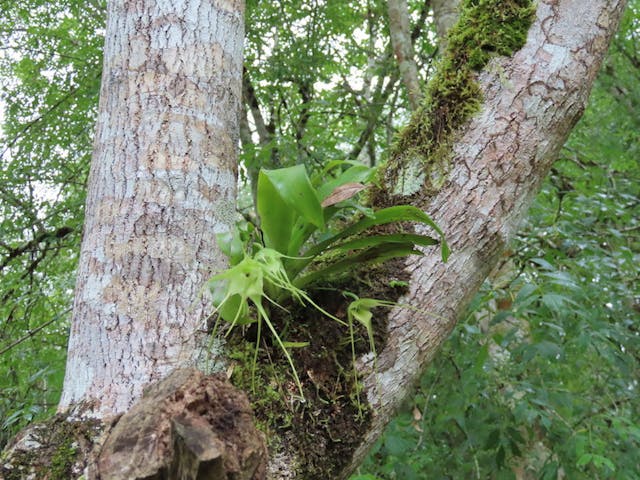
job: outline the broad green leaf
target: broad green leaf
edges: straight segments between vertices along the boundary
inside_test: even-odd
[[[431,227],[440,235],[442,244],[441,248],[443,260],[447,259],[450,252],[442,231],[425,212],[415,207],[407,205],[390,207],[375,212],[373,218],[369,217],[364,218],[330,238],[318,244],[307,251],[303,256],[313,256],[317,255],[339,240],[355,235],[371,227],[396,222],[411,221],[425,224]]]
[[[593,462],[595,466],[599,468],[603,466],[603,465],[609,468],[611,470],[615,472],[616,468],[612,461],[608,458],[604,456],[596,454],[594,454],[593,457]]]
[[[261,170],[258,178],[257,197],[257,209],[260,220],[260,226],[264,235],[265,246],[272,248],[282,253],[288,253],[295,217],[294,211],[289,206],[282,197],[267,175]]]
[[[575,439],[574,445],[575,453],[578,456],[582,456],[588,443],[588,437],[583,434],[576,434]]]
[[[261,170],[259,175],[268,180],[280,196],[283,202],[294,210],[308,222],[320,229],[324,229],[324,215],[316,191],[311,184],[309,178],[303,165],[295,165],[297,166],[273,170]]]
[[[560,286],[565,287],[572,290],[578,290],[579,288],[572,276],[566,272],[562,271],[543,272],[542,276],[549,279],[554,283]]]
[[[523,285],[518,292],[516,296],[515,303],[519,304],[523,302],[528,299],[532,301],[536,299],[538,296],[536,293],[538,289],[537,285],[529,283]]]
[[[576,307],[576,303],[566,296],[558,294],[552,293],[546,293],[541,298],[542,302],[550,309],[554,311],[558,311],[564,308],[567,308],[565,304],[570,304]]]
[[[588,453],[584,453],[578,460],[576,464],[579,468],[586,465],[592,461],[593,455],[594,454]]]
[[[331,246],[327,250],[337,249],[341,251],[354,250],[378,245],[389,244],[395,244],[399,243],[404,244],[410,244],[422,246],[429,246],[438,244],[438,241],[428,236],[416,234],[391,234],[389,235],[375,235],[359,238],[336,245]]]
[[[530,260],[530,261],[538,265],[543,269],[549,271],[554,271],[557,269],[551,263],[546,260],[542,258],[534,258]]]

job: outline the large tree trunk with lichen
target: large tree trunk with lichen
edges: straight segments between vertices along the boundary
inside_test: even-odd
[[[307,425],[296,421],[287,429],[270,429],[282,437],[272,445],[267,475],[263,461],[264,447],[251,422],[248,404],[223,375],[205,376],[192,369],[177,369],[153,388],[114,425],[80,427],[73,435],[88,445],[61,478],[75,478],[84,470],[89,478],[260,478],[345,478],[356,467],[455,324],[457,318],[501,253],[585,104],[592,83],[623,9],[624,0],[596,0],[587,4],[571,0],[540,0],[525,46],[509,57],[494,58],[464,86],[483,100],[468,98],[475,115],[459,124],[450,120],[448,108],[419,107],[391,159],[382,190],[372,197],[381,205],[410,202],[428,212],[445,232],[453,253],[446,264],[434,250],[403,265],[410,289],[399,302],[413,307],[394,309],[384,323],[386,334],[375,364],[369,355],[358,362],[371,412],[356,441],[343,442],[321,410],[300,418],[323,428],[312,430],[314,446],[299,442]],[[221,266],[212,234],[228,225],[219,207],[232,200],[237,103],[240,92],[239,37],[241,30],[242,1],[201,2],[186,0],[166,11],[152,2],[111,2],[100,116],[65,390],[61,407],[82,403],[81,412],[104,418],[126,411],[140,396],[143,384],[165,377],[171,369],[196,364],[197,335],[208,307],[198,290],[212,271]],[[51,433],[32,429],[12,446],[27,449]],[[311,469],[301,449],[316,449],[316,462]],[[307,382],[313,388],[323,384],[309,369]],[[64,429],[58,442],[68,446],[71,433]],[[337,455],[331,445],[343,443]]]
[[[64,386],[59,406],[60,414],[43,425],[32,425],[16,437],[1,468],[1,478],[76,478],[132,480],[146,478],[264,478],[266,465],[264,436],[256,430],[247,396],[233,387],[223,373],[204,375],[196,368],[207,361],[207,322],[213,308],[205,288],[210,277],[228,264],[216,243],[216,234],[228,231],[234,221],[244,25],[244,0],[183,0],[170,2],[113,0],[109,2],[99,114],[88,191],[85,226],[75,297]]]
[[[108,18],[99,116],[89,185],[84,232],[69,344],[67,368],[60,410],[81,401],[90,403],[94,416],[103,417],[125,412],[141,394],[144,385],[162,378],[177,367],[193,364],[197,359],[211,306],[202,288],[211,275],[225,266],[225,258],[216,246],[215,233],[227,231],[234,220],[239,101],[244,27],[241,2],[202,2],[193,0],[165,3],[150,1],[134,2],[108,1]]]

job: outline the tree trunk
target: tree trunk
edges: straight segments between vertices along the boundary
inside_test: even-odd
[[[59,408],[63,410],[80,401],[90,403],[94,415],[101,418],[126,411],[141,394],[144,385],[162,378],[175,368],[193,364],[200,353],[211,306],[202,288],[213,273],[225,267],[225,261],[216,244],[215,233],[227,231],[234,220],[239,105],[241,90],[244,1],[239,0],[208,2],[189,0],[169,2],[115,0],[108,3],[108,16],[100,106],[91,172],[64,388]]]
[[[406,0],[387,0],[387,6],[391,39],[394,51],[403,82],[405,86],[411,110],[416,110],[421,102],[422,96],[421,85],[413,53],[413,48],[411,38],[408,6]]]
[[[438,38],[440,52],[444,52],[447,47],[447,33],[457,20],[460,6],[460,0],[432,0],[431,4],[436,25],[436,31]]]

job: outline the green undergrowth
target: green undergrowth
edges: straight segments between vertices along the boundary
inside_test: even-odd
[[[252,407],[256,415],[257,428],[269,435],[271,429],[277,424],[282,428],[290,427],[292,415],[286,408],[286,401],[287,395],[283,395],[282,387],[288,374],[286,367],[269,361],[262,365],[259,374],[254,373],[253,367],[255,348],[254,343],[239,336],[231,338],[229,353],[230,368],[229,372],[235,386],[250,394]],[[267,435],[268,440],[272,440],[278,436]]]
[[[452,134],[479,110],[482,102],[482,93],[476,78],[477,73],[485,67],[491,58],[497,55],[510,55],[524,45],[528,30],[534,18],[536,7],[531,0],[464,0],[459,21],[450,31],[448,46],[432,79],[427,86],[423,103],[413,115],[411,121],[399,134],[390,155],[390,159],[385,173],[385,184],[392,186],[394,194],[409,195],[425,189],[427,194],[435,192],[442,186],[448,167]]]

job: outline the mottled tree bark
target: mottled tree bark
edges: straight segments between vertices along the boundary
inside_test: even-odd
[[[86,219],[75,298],[66,374],[60,410],[80,401],[91,403],[92,414],[101,417],[123,412],[141,395],[143,385],[163,377],[176,367],[193,364],[201,351],[201,344],[211,306],[202,288],[209,277],[226,263],[216,244],[215,233],[228,230],[234,219],[239,104],[241,93],[244,0],[184,0],[167,2],[114,0],[109,2],[100,105],[87,202]]]
[[[448,179],[439,192],[432,196],[418,195],[414,203],[424,209],[444,230],[453,252],[447,264],[442,263],[438,252],[432,252],[408,262],[406,267],[411,276],[409,294],[400,301],[418,309],[394,309],[389,318],[387,345],[379,354],[375,371],[370,368],[365,382],[369,400],[376,414],[371,427],[354,457],[349,471],[357,466],[428,363],[452,330],[458,317],[497,261],[506,244],[513,235],[572,128],[583,112],[593,83],[624,9],[624,0],[595,0],[588,4],[575,0],[540,0],[537,4],[537,18],[530,30],[526,45],[511,58],[495,58],[479,76],[484,102],[482,109],[458,134],[452,149],[452,164]]]
[[[388,0],[387,4],[391,39],[396,59],[404,85],[407,91],[410,106],[412,110],[416,110],[422,98],[421,86],[416,63],[415,62],[411,38],[408,6],[406,0]]]
[[[461,0],[432,0],[431,4],[435,20],[439,46],[439,51],[442,52],[446,50],[447,44],[447,33],[452,26],[454,25],[458,18],[460,5]]]

